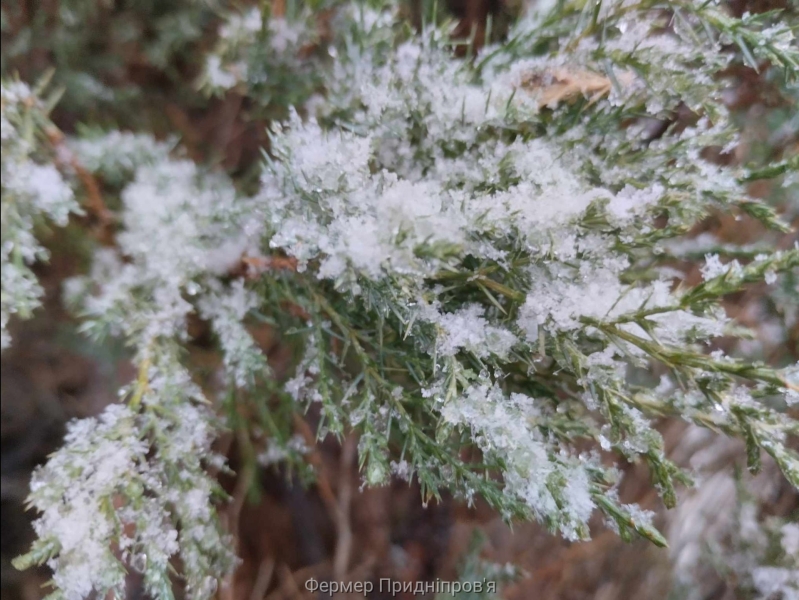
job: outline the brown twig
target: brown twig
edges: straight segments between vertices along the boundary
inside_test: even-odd
[[[57,164],[63,168],[67,166],[72,169],[80,180],[86,192],[86,206],[97,221],[102,232],[102,241],[109,243],[108,234],[114,221],[114,215],[107,207],[102,197],[100,186],[95,178],[79,161],[65,143],[65,136],[56,126],[50,126],[45,129],[45,134],[55,151]]]
[[[357,437],[353,435],[348,436],[343,443],[340,461],[340,471],[338,493],[338,499],[334,493],[316,445],[316,439],[309,425],[300,415],[295,413],[294,418],[295,427],[303,438],[306,444],[311,450],[306,456],[308,461],[317,473],[317,486],[321,498],[336,528],[337,540],[333,562],[333,574],[335,578],[340,579],[346,574],[349,565],[352,549],[353,535],[350,522],[350,507],[352,495],[352,486],[350,469],[357,451]]]
[[[304,587],[305,583],[313,578],[320,580],[330,578],[330,566],[328,559],[315,564],[301,568],[293,572],[288,567],[286,564],[281,564],[278,568],[278,576],[282,584],[267,596],[265,600],[284,600],[287,598],[298,598],[300,599],[314,597],[311,593],[300,589],[298,582]]]
[[[285,563],[281,563],[278,569],[278,573],[281,580],[281,592],[285,591],[286,593],[283,597],[303,599],[303,593],[300,589],[290,569]]]
[[[297,259],[293,257],[269,256],[242,256],[241,261],[246,270],[247,278],[254,279],[265,272],[279,270],[297,271],[298,263]]]
[[[340,461],[339,490],[337,508],[337,540],[333,562],[333,575],[335,579],[341,580],[346,573],[349,566],[352,548],[353,536],[350,520],[350,508],[352,496],[351,466],[355,458],[357,450],[357,438],[354,434],[347,437],[343,443]]]
[[[243,277],[248,280],[256,280],[265,272],[282,270],[296,272],[298,268],[298,263],[297,259],[293,257],[273,256],[249,256],[245,255],[240,259],[240,263],[230,273],[237,277]],[[290,314],[306,321],[311,321],[311,315],[304,309],[300,306],[287,300],[282,300],[279,305]]]
[[[232,499],[228,509],[225,514],[226,528],[230,533],[232,537],[234,553],[239,556],[240,525],[240,516],[246,497],[247,492],[251,486],[255,472],[251,465],[245,464],[237,480],[232,495]],[[222,584],[219,595],[222,600],[234,600],[234,583],[235,571],[227,576]],[[239,439],[247,434],[242,431],[238,431]]]
[[[316,472],[317,478],[316,484],[321,498],[326,508],[335,522],[337,518],[338,504],[325,470],[321,456],[316,446],[316,437],[307,422],[298,413],[294,413],[293,419],[295,428],[302,437],[310,450],[306,455],[306,459]]]
[[[250,600],[263,600],[272,580],[275,568],[275,562],[274,557],[270,556],[263,559],[260,564],[250,596]]]

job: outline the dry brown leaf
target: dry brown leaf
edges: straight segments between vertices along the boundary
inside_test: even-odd
[[[566,67],[559,67],[538,72],[531,72],[522,76],[520,86],[525,91],[537,97],[539,108],[547,107],[553,108],[562,102],[572,101],[580,95],[588,98],[591,104],[609,94],[614,84],[609,77],[583,69]],[[618,83],[626,87],[633,82],[633,74],[625,71],[617,76]]]

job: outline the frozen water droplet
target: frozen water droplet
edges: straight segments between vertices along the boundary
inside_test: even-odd
[[[147,566],[147,553],[139,553],[133,555],[130,561],[131,567],[136,571],[140,573],[145,573]]]
[[[218,584],[216,579],[212,577],[206,577],[202,583],[199,587],[197,597],[200,598],[209,598],[214,595],[217,590]]]

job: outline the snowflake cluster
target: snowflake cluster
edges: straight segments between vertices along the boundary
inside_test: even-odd
[[[247,240],[236,228],[235,190],[226,179],[200,171],[194,162],[170,157],[168,148],[150,138],[115,134],[75,144],[77,154],[101,174],[107,168],[126,183],[122,191],[124,231],[117,237],[117,248],[98,251],[90,276],[67,281],[68,301],[83,306],[86,333],[122,336],[133,348],[140,366],[139,380],[119,393],[128,404],[112,404],[98,418],[75,423],[71,428],[64,445],[45,466],[34,473],[30,503],[43,513],[34,526],[40,538],[26,560],[45,561],[55,572],[54,584],[68,600],[111,591],[124,597],[126,573],[131,569],[142,572],[148,592],[156,598],[171,594],[170,561],[179,555],[187,594],[200,600],[215,594],[217,582],[236,562],[229,537],[221,532],[214,504],[225,496],[206,469],[225,463],[210,450],[218,425],[208,399],[180,361],[179,344],[187,339],[187,316],[195,311],[211,321],[225,351],[225,367],[232,386],[243,385],[265,371],[265,359],[241,322],[255,301],[238,282],[225,287],[217,277],[239,261]]]
[[[687,599],[700,598],[710,585],[718,585],[720,579],[730,590],[757,600],[772,598],[794,599],[799,597],[799,526],[791,520],[767,515],[760,505],[767,494],[775,492],[773,482],[770,486],[766,477],[759,477],[748,485],[719,470],[712,475],[704,491],[697,494],[678,510],[672,526],[674,530],[676,574]]]
[[[674,290],[673,277],[666,269],[637,280],[628,276],[648,260],[637,248],[660,236],[653,217],[666,212],[677,227],[716,205],[729,207],[746,193],[733,174],[699,158],[700,147],[734,138],[721,109],[692,129],[650,140],[635,127],[608,130],[602,117],[639,106],[655,116],[687,98],[674,86],[653,86],[665,67],[681,71],[709,47],[692,45],[677,53],[675,44],[687,44],[688,33],[645,37],[661,23],[657,13],[636,13],[638,37],[648,40],[634,60],[658,67],[628,80],[634,91],[613,89],[600,58],[627,63],[635,46],[624,35],[632,17],[610,11],[607,16],[621,35],[604,46],[590,36],[553,57],[500,61],[490,49],[483,74],[450,60],[438,31],[400,43],[393,54],[381,53],[376,44],[346,44],[341,56],[354,57],[350,70],[345,61],[327,83],[330,102],[321,107],[318,120],[293,117],[271,137],[278,160],[271,162],[255,200],[271,218],[270,245],[298,259],[299,271],[332,283],[352,304],[375,307],[381,297],[400,322],[393,324],[428,357],[426,391],[446,423],[469,430],[478,447],[504,464],[505,491],[517,495],[538,518],[555,524],[568,537],[580,537],[595,504],[597,469],[589,477],[584,463],[558,436],[541,437],[536,420],[519,412],[520,403],[542,412],[553,409],[550,401],[513,392],[512,372],[526,362],[528,374],[551,371],[524,357],[552,354],[561,374],[571,371],[582,405],[609,418],[607,447],[651,461],[655,479],[670,499],[674,467],[663,457],[662,444],[633,396],[641,393],[683,411],[673,388],[630,390],[629,368],[645,368],[650,358],[683,355],[694,365],[680,385],[691,411],[724,407],[723,421],[758,403],[723,374],[739,372],[733,361],[718,354],[718,362],[698,357],[708,342],[727,333],[727,319],[716,305],[700,302],[701,290]],[[714,298],[750,279],[771,278],[797,264],[795,251],[758,256],[745,267],[708,257],[703,291]],[[535,136],[523,133],[547,108],[565,116],[576,93],[597,106],[565,133],[560,124]],[[783,432],[765,442],[792,478],[796,473],[796,456],[782,449]],[[378,19],[364,20],[365,38],[384,39]],[[759,384],[759,394],[773,393],[775,382],[790,396],[779,375]],[[725,65],[730,57],[715,54],[702,66],[711,73]],[[790,421],[775,413],[767,419],[791,428]],[[346,123],[346,127],[322,127],[321,120]],[[376,424],[396,410],[386,406]],[[609,142],[603,152],[590,151]],[[704,381],[714,382],[708,395]]]
[[[325,53],[317,51],[317,46],[321,40],[317,25],[318,13],[307,7],[300,9],[299,14],[284,15],[270,14],[267,8],[250,7],[242,12],[231,12],[220,29],[217,45],[206,58],[202,84],[211,93],[220,94],[235,90],[268,105],[284,108],[305,103],[317,90]]]
[[[18,81],[3,81],[0,90],[0,140],[2,144],[2,239],[0,249],[0,262],[2,266],[2,300],[0,308],[0,325],[2,329],[2,349],[8,347],[12,340],[6,328],[12,315],[28,318],[38,305],[42,290],[30,267],[33,263],[47,258],[48,253],[35,237],[35,226],[48,219],[60,227],[66,225],[70,214],[80,211],[70,186],[52,162],[52,157],[42,153],[40,141],[42,123],[46,122],[45,104],[27,85]]]
[[[30,503],[43,513],[33,526],[39,537],[31,553],[39,560],[45,559],[54,572],[54,584],[65,599],[84,598],[94,592],[113,592],[123,597],[128,569],[142,572],[148,593],[161,598],[170,587],[170,558],[180,555],[188,594],[194,598],[210,598],[216,590],[216,580],[235,562],[228,537],[220,531],[211,498],[221,493],[216,482],[205,472],[203,463],[213,458],[210,446],[217,427],[199,388],[191,382],[189,374],[162,355],[155,364],[146,363],[133,392],[134,406],[112,404],[98,417],[72,423],[65,439],[65,446],[32,476]],[[139,412],[138,402],[146,409]]]

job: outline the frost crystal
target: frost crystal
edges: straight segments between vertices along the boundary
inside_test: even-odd
[[[70,214],[80,212],[73,191],[53,164],[41,164],[30,127],[33,114],[43,112],[42,102],[24,83],[3,81],[0,90],[0,118],[2,125],[2,234],[0,242],[0,263],[2,267],[2,300],[0,304],[0,327],[3,350],[12,343],[7,328],[12,315],[28,318],[38,305],[42,290],[30,268],[36,261],[47,259],[48,253],[34,236],[34,226],[47,219],[62,227],[66,225]]]

